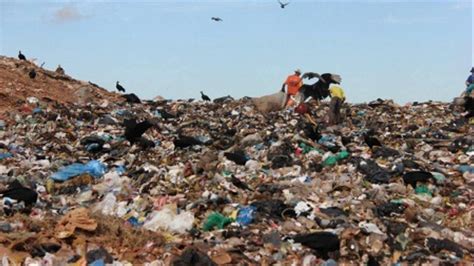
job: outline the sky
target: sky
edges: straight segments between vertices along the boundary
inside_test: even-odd
[[[36,58],[39,64],[45,62],[44,68],[55,69],[59,63],[74,78],[91,81],[109,90],[115,90],[115,83],[118,79],[126,89],[145,99],[161,96],[172,99],[199,98],[201,89],[212,98],[231,95],[235,98],[259,96],[277,92],[288,75],[299,67],[303,72],[334,73],[342,75],[342,84],[349,102],[367,102],[378,98],[393,99],[399,103],[432,100],[450,101],[465,89],[464,83],[473,64],[473,0],[418,1],[314,1],[294,0],[283,10],[276,0],[246,1],[242,0],[186,1],[173,0],[155,1],[76,1],[0,0],[0,55],[16,57],[20,49],[29,58]],[[211,21],[212,16],[222,17],[222,22]],[[315,81],[304,81],[309,84]]]

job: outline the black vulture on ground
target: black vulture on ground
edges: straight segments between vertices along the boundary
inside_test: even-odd
[[[410,185],[414,188],[416,188],[418,182],[425,183],[429,181],[430,180],[434,180],[434,176],[431,172],[421,171],[415,171],[411,172],[408,172],[403,175],[403,180],[406,185]]]
[[[203,93],[203,91],[200,91],[202,100],[205,101],[211,101],[211,100],[208,96]]]
[[[233,185],[241,189],[246,190],[253,191],[248,185],[233,175],[231,177],[231,181]]]
[[[19,51],[18,58],[21,60],[26,60],[26,57],[20,52],[22,51]]]
[[[340,248],[340,242],[339,237],[335,234],[328,232],[323,231],[321,232],[317,232],[305,234],[300,234],[293,237],[294,241],[314,250],[316,253],[324,259],[328,259],[329,255],[328,253],[338,251]]]
[[[64,75],[65,73],[64,69],[60,66],[62,65],[58,65],[57,70],[56,68],[55,72],[61,75]]]
[[[119,81],[117,81],[116,84],[116,89],[120,92],[124,92],[125,93],[126,92],[124,87],[119,84]]]
[[[158,110],[158,111],[163,119],[167,120],[168,119],[173,119],[177,118],[177,115],[175,115],[166,111],[167,110],[162,109],[160,110]]]
[[[31,69],[29,73],[30,74],[28,74],[31,79],[34,79],[36,76],[37,75],[35,70],[33,69]]]
[[[24,202],[26,207],[27,206],[31,206],[35,204],[37,200],[38,196],[37,192],[29,188],[23,186],[18,180],[15,180],[9,184],[7,189],[1,192],[0,193],[3,197],[7,197],[18,201],[19,202]]]
[[[246,154],[242,151],[240,150],[238,150],[234,152],[225,152],[224,155],[227,159],[232,161],[239,165],[245,165],[246,163],[249,159]]]
[[[175,146],[175,148],[185,148],[197,145],[203,145],[203,142],[196,138],[182,135],[179,135],[173,142]]]
[[[125,138],[132,144],[136,142],[139,142],[142,136],[149,128],[153,127],[153,124],[146,120],[142,122],[138,123],[135,119],[125,119],[123,125],[124,123],[125,129]]]
[[[371,149],[376,146],[382,146],[381,142],[376,138],[373,136],[369,134],[364,134],[364,140],[365,142],[370,148]]]

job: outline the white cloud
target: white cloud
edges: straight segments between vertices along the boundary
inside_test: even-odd
[[[79,11],[75,6],[67,5],[57,10],[53,13],[53,21],[57,22],[58,23],[63,23],[80,20],[86,17],[82,14]]]

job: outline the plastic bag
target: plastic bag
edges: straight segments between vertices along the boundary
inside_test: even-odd
[[[221,214],[217,212],[214,212],[208,216],[206,221],[204,222],[203,229],[205,231],[209,231],[213,229],[216,227],[219,229],[223,229],[226,225],[232,222],[232,219]]]
[[[100,211],[102,214],[107,215],[113,215],[115,212],[116,207],[117,203],[117,200],[114,194],[113,193],[109,193],[104,197],[103,201],[98,204],[97,205],[95,208],[96,211]]]
[[[87,173],[94,177],[98,178],[105,174],[106,170],[107,170],[105,165],[99,161],[95,160],[91,160],[86,164],[75,163],[65,167],[60,168],[58,172],[54,173],[51,178],[56,181],[64,181],[68,180],[73,177],[83,174]]]
[[[256,207],[250,206],[246,207],[244,207],[239,210],[236,221],[241,225],[245,225],[244,226],[248,225],[252,223],[255,215],[256,209]]]
[[[194,219],[193,213],[185,211],[178,214],[168,206],[165,206],[162,210],[153,212],[150,216],[151,218],[145,222],[143,226],[144,228],[152,231],[156,231],[160,229],[164,230],[178,233],[182,234],[191,229],[193,225]]]

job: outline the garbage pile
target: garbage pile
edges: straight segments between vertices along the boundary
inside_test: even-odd
[[[44,68],[42,63],[40,67],[32,61],[22,60],[4,56],[0,56],[0,119],[4,120],[3,113],[22,110],[29,111],[28,109],[35,108],[36,106],[26,104],[29,98],[33,97],[53,106],[57,101],[62,104],[67,103],[84,104],[92,102],[97,103],[106,100],[117,102],[118,101],[123,101],[118,94],[112,93],[89,81],[83,81],[77,80],[64,73],[64,69],[58,72]]]
[[[0,249],[2,265],[85,265],[136,265],[223,265],[227,264],[334,265],[339,263],[376,265],[428,263],[471,263],[474,245],[473,216],[474,155],[473,128],[458,107],[436,102],[416,103],[400,106],[390,101],[378,100],[365,104],[344,106],[344,124],[330,127],[325,124],[328,104],[310,105],[307,114],[301,115],[291,110],[262,113],[253,100],[243,99],[214,103],[179,101],[160,101],[137,104],[107,102],[83,106],[58,104],[53,107],[37,102],[33,110],[17,114],[0,127],[0,190],[1,194]]]

